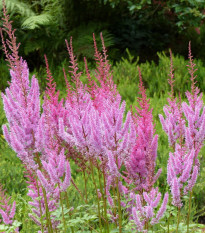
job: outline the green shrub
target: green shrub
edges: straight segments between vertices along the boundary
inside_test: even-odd
[[[154,63],[153,61],[140,64],[138,63],[139,57],[135,62],[131,54],[127,51],[128,55],[128,59],[122,58],[121,62],[117,62],[113,72],[114,80],[118,85],[118,89],[124,99],[128,100],[128,104],[129,103],[134,101],[133,97],[137,95],[138,91],[138,86],[137,88],[139,77],[137,67],[139,65],[142,75],[143,81],[147,90],[147,94],[152,97],[155,95],[159,97],[170,91],[170,89],[167,80],[169,78],[168,74],[170,67],[170,57],[164,52],[158,54],[159,60],[158,64]],[[185,91],[190,89],[189,74],[186,66],[189,62],[182,57],[178,55],[173,55],[173,63],[175,71],[175,91],[177,95],[179,92],[184,96]],[[198,85],[201,91],[205,91],[205,67],[201,60],[195,60],[196,66],[198,69],[196,73],[197,75]]]

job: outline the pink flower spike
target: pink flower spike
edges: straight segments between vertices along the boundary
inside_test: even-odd
[[[2,126],[3,134],[5,138],[9,145],[10,144],[11,146],[11,141],[8,128],[6,125],[4,125]]]
[[[188,180],[188,184],[184,189],[184,193],[185,195],[189,192],[187,191],[191,191],[193,188],[196,182],[198,174],[198,166],[195,165],[193,169],[193,172],[191,177],[189,181]]]
[[[61,177],[62,177],[65,171],[65,160],[64,149],[62,149],[59,155],[59,161],[57,169],[58,176]]]
[[[52,189],[51,185],[50,185],[45,177],[40,170],[37,170],[37,173],[40,183],[41,181],[41,185],[45,188],[47,192],[50,192]]]
[[[107,153],[108,159],[108,163],[110,174],[113,176],[118,176],[119,174],[117,166],[115,162],[115,160],[114,156],[111,151],[108,151]]]
[[[71,176],[71,171],[69,162],[67,160],[66,165],[65,178],[61,186],[63,191],[67,191],[65,190],[70,186]]]
[[[179,182],[177,178],[174,178],[172,182],[171,189],[171,191],[173,199],[172,204],[177,207],[181,208],[182,206],[180,193],[180,189]]]
[[[1,209],[0,208],[0,213],[3,219],[3,222],[8,225],[12,223],[12,222],[9,217],[6,213],[6,212]]]
[[[163,216],[166,210],[169,197],[169,195],[167,192],[164,197],[163,202],[158,212],[157,213],[156,218],[152,219],[151,224],[153,225],[159,222],[159,221]]]
[[[135,223],[138,228],[139,231],[142,231],[143,229],[143,224],[141,223],[139,218],[137,212],[136,208],[132,208],[132,211],[133,219]]]
[[[141,199],[141,197],[138,193],[136,196],[136,205],[137,209],[141,212],[143,212],[143,209]]]
[[[16,207],[16,203],[14,200],[10,213],[9,218],[12,219],[13,219],[14,215],[15,215]]]

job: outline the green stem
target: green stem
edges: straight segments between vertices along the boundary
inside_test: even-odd
[[[117,209],[116,198],[117,200],[116,196],[116,192],[114,186],[112,188],[113,192],[113,196],[114,196],[113,200],[114,204],[114,209],[113,207],[114,211],[114,215],[116,218],[117,212],[116,207]],[[117,221],[115,221],[116,225],[117,228]]]
[[[41,225],[41,229],[42,233],[44,233],[43,224],[43,217],[41,205],[41,200],[39,200],[40,215]],[[36,184],[38,193],[38,197],[40,197],[40,191],[37,178],[36,179]]]
[[[170,226],[170,219],[171,215],[169,215],[168,220],[168,233],[170,233],[169,224]]]
[[[67,192],[66,190],[65,195],[67,208],[68,210],[70,208],[68,196]],[[71,232],[74,233],[74,229],[72,225],[71,228]],[[70,219],[71,217],[71,213],[69,213]]]
[[[67,191],[66,190],[65,195],[67,208],[68,210],[70,207],[68,197]]]
[[[84,198],[84,197],[82,193],[77,186],[72,178],[71,177],[71,182],[80,195],[84,202],[87,204],[87,202]]]
[[[117,176],[117,194],[118,204],[118,208],[119,222],[119,233],[122,233],[122,218],[121,203],[121,198],[119,188],[119,180]]]
[[[182,208],[178,207],[178,211],[177,220],[177,226],[176,233],[178,233],[178,231],[180,220],[180,215],[181,209]]]
[[[62,192],[60,192],[60,202],[62,210],[62,219],[64,227],[65,233],[67,228],[66,226],[66,223],[64,213],[63,201],[62,196]],[[59,188],[60,190],[60,187],[58,183]]]
[[[51,221],[50,214],[48,206],[47,198],[45,189],[42,187],[42,188],[44,199],[46,211],[46,217],[48,225],[48,233],[53,233],[52,222]]]
[[[97,186],[94,175],[93,165],[91,159],[90,161],[90,165],[92,177],[95,188],[96,193],[97,197],[98,212],[99,221],[100,227],[100,232],[102,233],[102,225],[101,218],[100,209],[100,205],[98,195]]]
[[[43,186],[41,186],[42,188],[44,199],[45,206],[46,210],[46,218],[48,230],[48,233],[53,233],[52,222],[51,223],[50,213],[49,211],[47,199],[46,192]],[[39,169],[42,170],[42,166],[40,158],[39,153],[34,154],[36,155],[37,162],[39,166]]]
[[[85,187],[85,199],[87,203],[87,181],[86,177],[85,170],[83,170],[84,181]]]
[[[105,213],[105,216],[107,228],[107,232],[109,233],[109,225],[107,213],[107,200],[106,185],[106,179],[104,169],[103,171],[103,175],[104,189],[104,193],[103,198],[104,196],[103,200]]]
[[[192,192],[192,190],[189,195],[189,208],[187,218],[187,233],[189,233],[189,223],[190,219],[191,207],[191,206]]]
[[[104,197],[102,185],[101,180],[101,175],[100,170],[98,164],[97,165],[98,174],[100,189],[100,190],[103,200],[103,204],[104,202]],[[105,211],[104,209],[104,213],[105,215]],[[102,213],[102,215],[103,215],[103,214]]]

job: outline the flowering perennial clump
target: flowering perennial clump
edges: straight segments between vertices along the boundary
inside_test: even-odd
[[[194,69],[195,65],[192,58],[191,51],[190,43],[189,46],[189,70],[191,82],[191,92],[187,91],[186,94],[188,102],[181,102],[181,99],[177,104],[177,98],[174,98],[173,91],[174,77],[172,65],[171,63],[171,67],[170,84],[172,90],[170,94],[170,99],[168,99],[169,106],[165,106],[164,111],[166,116],[166,120],[162,115],[159,116],[164,130],[167,134],[169,139],[169,145],[173,148],[174,152],[170,152],[168,163],[167,174],[167,182],[171,187],[171,191],[174,205],[181,208],[182,206],[182,195],[186,195],[188,191],[192,191],[198,175],[199,169],[199,164],[198,155],[203,145],[203,142],[205,138],[205,117],[204,115],[205,111],[205,107],[202,100],[202,95],[199,90],[195,85],[196,83],[194,73],[197,69]]]
[[[110,222],[114,223],[119,231],[123,231],[123,214],[127,214],[129,220],[133,222],[133,228],[138,232],[148,232],[150,226],[158,223],[163,216],[169,199],[168,192],[162,198],[162,193],[155,186],[162,170],[156,171],[158,137],[155,133],[152,112],[143,83],[141,73],[139,69],[139,91],[138,106],[132,111],[125,112],[126,104],[122,99],[113,81],[111,69],[107,57],[107,53],[102,36],[102,54],[98,50],[95,37],[93,36],[97,68],[93,77],[89,71],[85,58],[85,67],[87,79],[87,85],[81,81],[82,73],[78,71],[78,65],[72,49],[72,37],[69,44],[66,39],[66,44],[70,60],[69,73],[71,77],[72,84],[67,80],[68,72],[63,68],[67,93],[66,99],[61,99],[45,56],[47,76],[47,85],[43,99],[43,105],[40,104],[40,94],[38,81],[34,76],[29,81],[29,72],[27,64],[18,54],[19,45],[16,44],[16,38],[4,5],[3,29],[1,31],[3,49],[10,68],[11,80],[8,87],[2,95],[4,107],[8,123],[2,126],[5,138],[11,148],[15,151],[25,167],[28,186],[28,196],[32,199],[29,203],[31,210],[29,216],[39,227],[39,232],[57,232],[61,227],[65,233],[70,227],[67,223],[65,204],[69,205],[69,187],[72,183],[86,204],[88,202],[87,193],[87,180],[90,175],[96,194],[99,232],[109,232]],[[165,117],[159,116],[164,130],[168,135],[169,143],[173,150],[170,154],[168,161],[167,182],[170,187],[172,196],[172,204],[180,208],[182,207],[182,196],[191,191],[196,181],[199,170],[199,164],[198,155],[205,138],[205,109],[199,89],[195,86],[194,65],[190,47],[189,49],[189,69],[192,85],[191,92],[186,93],[188,101],[182,103],[174,97],[174,80],[172,58],[171,63],[170,81],[171,91],[168,101],[169,105],[164,107]],[[11,225],[15,214],[15,201],[12,207],[5,198],[3,193],[3,202],[0,211],[4,224]],[[69,163],[73,160],[83,174],[85,187],[83,193],[77,186],[72,176],[72,170]],[[60,219],[56,219],[54,212],[60,209]],[[4,40],[3,31],[8,35],[8,39]]]

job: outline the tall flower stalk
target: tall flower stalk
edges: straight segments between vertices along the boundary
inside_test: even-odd
[[[161,194],[158,190],[158,188],[154,188],[154,185],[161,173],[161,168],[155,173],[156,160],[157,156],[158,139],[158,135],[154,135],[155,131],[153,122],[152,109],[150,109],[149,99],[147,98],[146,91],[143,84],[141,73],[140,69],[138,67],[139,77],[139,91],[140,97],[138,97],[138,101],[139,107],[136,107],[136,113],[132,115],[133,120],[135,124],[135,128],[137,136],[133,149],[130,155],[127,159],[125,164],[127,169],[126,174],[125,180],[129,183],[132,188],[128,192],[130,199],[131,197],[133,207],[130,211],[133,219],[139,231],[148,232],[149,224],[153,225],[157,223],[161,219],[163,215],[166,210],[166,206],[168,201],[168,193],[165,194],[163,202],[159,210],[155,216],[155,208],[158,206],[161,199]]]
[[[202,92],[200,95],[200,90],[196,86],[196,75],[194,74],[196,70],[191,53],[191,45],[189,42],[189,63],[188,67],[191,83],[191,92],[186,91],[187,102],[181,102],[181,100],[177,101],[174,97],[174,81],[173,66],[172,55],[170,52],[171,58],[171,68],[169,84],[170,84],[171,88],[170,98],[168,100],[169,105],[164,107],[165,118],[161,115],[159,115],[163,128],[169,139],[169,143],[175,152],[170,152],[169,157],[167,171],[167,181],[170,186],[172,195],[172,204],[178,208],[178,218],[177,231],[179,223],[180,210],[182,206],[182,200],[181,198],[189,192],[190,196],[187,221],[187,232],[189,232],[189,220],[191,205],[191,201],[192,191],[196,181],[199,171],[199,164],[198,155],[202,147],[205,136],[205,107],[202,100]]]

